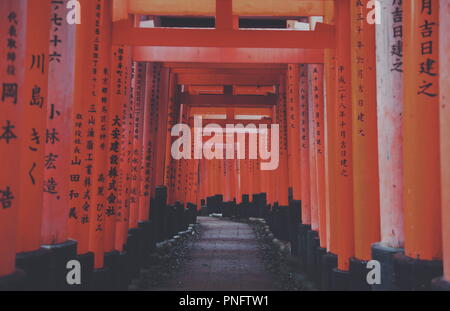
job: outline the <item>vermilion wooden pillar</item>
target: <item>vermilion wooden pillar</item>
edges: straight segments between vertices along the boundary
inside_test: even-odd
[[[72,129],[72,114],[74,83],[75,53],[75,32],[76,26],[58,20],[66,16],[66,9],[58,4],[52,4],[52,15],[57,17],[51,21],[50,48],[48,57],[49,83],[47,106],[47,124],[45,144],[45,154],[57,154],[59,162],[57,168],[46,167],[44,173],[44,188],[42,227],[42,244],[59,244],[67,241],[68,234],[67,219],[69,212],[69,194],[70,144]]]
[[[373,287],[378,290],[395,290],[395,281],[393,275],[393,265],[392,256],[402,251],[404,236],[403,213],[403,168],[402,147],[403,135],[402,131],[403,113],[403,43],[404,37],[403,18],[402,14],[403,8],[402,2],[398,1],[394,2],[382,2],[381,9],[381,23],[376,25],[377,99],[378,123],[378,152],[379,174],[380,228],[380,242],[372,245],[372,258],[381,262],[383,268],[382,283]]]
[[[144,105],[143,132],[143,155],[141,167],[141,184],[139,216],[139,221],[146,221],[149,219],[150,205],[150,200],[152,192],[152,162],[154,155],[154,127],[156,111],[154,88],[154,84],[156,84],[158,72],[157,67],[150,63],[146,67],[146,93]]]
[[[90,206],[90,200],[89,196],[91,185],[87,170],[92,164],[92,155],[88,154],[87,146],[89,121],[88,110],[89,101],[87,92],[83,91],[89,88],[87,76],[89,71],[90,62],[86,55],[89,45],[93,40],[93,34],[92,29],[95,24],[95,2],[84,0],[80,2],[81,8],[81,14],[84,18],[84,22],[76,26],[75,63],[75,81],[73,97],[72,118],[72,134],[70,160],[69,209],[69,238],[77,241],[77,250],[78,254],[85,254],[88,252],[89,240],[89,217],[88,213]]]
[[[404,21],[405,25],[404,58],[404,115],[403,132],[404,190],[405,254],[410,257],[425,260],[439,259],[442,255],[441,233],[440,196],[439,116],[439,46],[438,42],[439,32],[438,24],[439,20],[438,1],[434,0],[428,1],[413,0],[404,3]]]
[[[51,4],[49,0],[45,2],[35,0],[27,2],[26,40],[25,69],[25,79],[20,91],[24,107],[22,114],[23,126],[17,136],[24,138],[21,140],[20,167],[19,175],[20,179],[20,188],[17,195],[19,206],[19,215],[17,231],[17,252],[29,252],[39,250],[41,243],[41,232],[43,203],[44,169],[55,169],[59,164],[59,155],[51,152],[45,155],[45,141],[52,138],[46,130],[47,108],[48,97],[47,93],[49,44],[47,40],[50,36],[50,20]]]
[[[158,63],[152,63],[152,68],[153,76],[150,80],[149,76],[147,80],[149,84],[151,95],[149,104],[152,110],[150,127],[151,137],[150,135],[152,155],[151,159],[150,186],[150,193],[153,198],[155,194],[156,182],[156,166],[157,154],[158,146],[157,148],[158,128],[159,124],[158,124],[160,109],[159,105],[160,97],[162,93],[161,86],[161,65]]]
[[[166,185],[168,189],[168,203],[170,204],[175,202],[174,198],[175,186],[175,173],[176,163],[171,154],[171,148],[173,139],[170,135],[170,133],[174,125],[178,122],[179,114],[179,103],[177,99],[177,87],[175,74],[171,73],[169,79],[168,99],[166,103],[167,107],[167,118],[164,127],[167,133],[169,133],[166,137],[165,148],[165,158],[164,185]]]
[[[301,200],[301,163],[300,159],[301,155],[300,146],[300,117],[299,112],[300,108],[299,91],[299,68],[297,64],[288,64],[287,81],[287,107],[288,129],[288,147],[289,181],[289,185],[293,190],[293,200]]]
[[[450,2],[446,1],[440,1],[440,77],[440,115],[441,133],[441,165],[442,197],[442,212],[443,244],[444,268],[444,276],[446,281],[450,283],[450,190],[450,166],[446,159],[450,153],[450,142],[448,138],[450,131],[450,107],[446,104],[450,98],[450,38],[446,30],[450,28]]]
[[[353,184],[355,239],[355,256],[357,260],[367,261],[371,259],[371,247],[372,243],[378,242],[380,238],[379,190],[377,128],[376,74],[375,24],[368,24],[366,19],[358,18],[367,12],[367,1],[362,1],[362,5],[352,2],[351,12],[352,28],[352,79],[353,139],[352,143],[353,153]]]
[[[309,143],[310,139],[309,130],[309,92],[308,69],[308,65],[302,64],[299,71],[300,79],[300,107],[299,111],[300,117],[300,125],[301,141],[300,145],[301,147],[300,151],[301,159],[301,188],[302,210],[302,223],[306,225],[311,225],[311,216],[310,193],[310,168],[309,164],[310,160]]]
[[[404,36],[403,18],[401,14],[403,7],[401,3],[394,3],[386,2],[381,6],[381,23],[376,26],[377,74],[378,135],[379,153],[380,203],[381,244],[387,247],[398,248],[403,247],[404,236],[403,215],[403,167],[402,146],[403,136],[402,132],[403,112],[403,80],[404,68],[402,47],[403,40],[407,40]]]
[[[312,122],[314,122],[314,149],[316,164],[317,203],[318,206],[320,246],[325,249],[327,245],[327,237],[326,204],[325,181],[325,133],[324,102],[324,70],[323,65],[312,65],[312,103],[313,117]]]
[[[159,109],[158,110],[158,127],[156,145],[157,151],[155,159],[155,186],[163,186],[165,181],[164,179],[165,173],[165,161],[166,141],[166,137],[167,131],[161,130],[159,129],[167,129],[168,104],[169,96],[169,70],[165,68],[161,70],[160,87],[160,92],[158,100]]]
[[[88,109],[89,123],[87,136],[88,138],[88,154],[93,153],[93,162],[92,175],[88,171],[88,175],[91,179],[92,186],[90,194],[91,204],[89,212],[90,224],[89,241],[89,250],[94,253],[94,268],[102,268],[104,264],[105,217],[107,204],[107,176],[111,173],[107,171],[108,149],[108,142],[107,138],[109,134],[108,127],[109,127],[108,110],[111,106],[110,99],[111,58],[112,14],[112,3],[107,0],[97,1],[95,8],[95,22],[96,28],[92,29],[94,33],[94,39],[89,50],[92,54],[91,65],[95,74],[90,82],[89,88],[92,92],[91,98],[89,98],[89,111]]]
[[[335,151],[336,136],[335,134],[336,130],[335,113],[336,105],[335,107],[336,65],[336,49],[326,49],[324,52],[325,55],[324,60],[325,97],[325,109],[324,113],[325,121],[325,173],[326,211],[327,251],[334,256],[337,254],[337,244],[338,234],[336,222],[337,218],[336,211],[336,203],[335,199],[336,193],[336,172],[335,168],[336,162],[336,155]],[[326,10],[324,19],[325,23],[335,24],[334,9],[332,8]]]
[[[309,141],[309,174],[310,198],[311,220],[311,229],[314,231],[319,232],[319,228],[320,224],[319,219],[318,186],[317,163],[316,142],[317,124],[316,125],[314,106],[316,102],[315,96],[318,94],[318,83],[317,70],[317,65],[308,65],[308,101]]]
[[[351,66],[350,35],[351,31],[350,0],[341,0],[335,2],[336,38],[336,72],[335,105],[336,109],[333,116],[329,118],[333,118],[336,125],[334,150],[332,151],[335,155],[336,193],[336,212],[338,236],[338,268],[341,272],[349,270],[349,260],[354,254],[353,200],[353,180],[352,157],[352,138],[351,81]]]
[[[119,197],[121,172],[120,171],[121,147],[121,142],[123,139],[123,132],[122,127],[124,123],[123,109],[126,104],[125,89],[126,79],[126,65],[127,49],[123,46],[112,46],[111,65],[110,94],[110,106],[108,110],[108,140],[107,146],[108,156],[107,161],[106,190],[105,223],[104,227],[105,237],[105,241],[104,246],[105,252],[111,252],[115,249],[116,229],[116,224],[119,219],[118,215],[122,208]]]
[[[277,124],[279,124],[280,133],[279,137],[280,141],[279,144],[280,148],[279,161],[279,166],[276,171],[277,173],[278,183],[276,183],[277,191],[277,195],[276,199],[280,206],[288,206],[288,188],[289,184],[288,167],[288,144],[287,129],[288,125],[287,120],[287,107],[286,90],[285,81],[281,81],[280,84],[279,98],[276,115],[277,115]]]
[[[131,51],[129,48],[125,48],[124,53],[124,77],[121,94],[122,94],[122,102],[120,114],[122,120],[121,131],[122,133],[120,143],[119,185],[118,190],[118,208],[116,218],[115,249],[121,252],[124,251],[128,236],[129,220],[129,198],[131,173],[131,154],[133,125],[132,118],[133,114],[132,87],[132,80],[134,77],[134,65],[131,59]]]
[[[414,267],[414,272],[422,268],[424,277],[408,270],[396,272],[401,289],[430,288],[430,279],[441,274],[442,243],[441,220],[441,201],[439,115],[439,1],[410,1],[404,3],[404,32],[405,36],[404,47],[404,95],[403,152],[404,170],[403,174],[404,192],[405,254],[408,258],[397,256],[399,266]]]
[[[7,0],[0,2],[0,39],[1,43],[0,54],[0,82],[1,86],[0,109],[0,152],[2,159],[0,166],[0,234],[2,238],[0,245],[0,277],[14,273],[15,267],[16,250],[18,205],[19,183],[22,179],[18,173],[19,169],[17,159],[21,151],[21,142],[19,134],[21,130],[23,112],[26,105],[21,89],[24,85],[25,51],[27,7],[27,0]]]
[[[133,88],[134,105],[133,114],[133,121],[134,125],[133,136],[133,145],[131,165],[131,178],[130,201],[130,228],[137,228],[138,224],[139,212],[140,209],[139,202],[141,187],[141,165],[143,157],[143,130],[144,122],[143,124],[145,106],[146,90],[146,78],[147,72],[145,63],[136,63],[135,82]]]
[[[414,266],[414,270],[424,269],[427,277],[425,278],[407,270],[403,273],[397,270],[397,276],[401,289],[430,288],[430,278],[441,274],[439,261],[442,257],[440,161],[439,112],[439,1],[410,1],[404,3],[404,32],[405,36],[404,47],[404,93],[403,153],[404,171],[403,175],[404,191],[405,255],[410,258],[398,258],[398,266],[403,265],[407,267]]]

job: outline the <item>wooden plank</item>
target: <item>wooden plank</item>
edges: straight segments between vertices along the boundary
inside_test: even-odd
[[[237,48],[291,48],[316,49],[333,48],[335,45],[335,31],[334,26],[317,23],[316,31],[281,30],[227,30],[205,29],[165,28],[136,28],[132,27],[130,21],[124,22],[115,22],[113,28],[113,44],[119,45],[140,46],[208,47]]]
[[[229,85],[233,84],[238,85],[267,85],[278,84],[280,76],[278,75],[258,75],[238,74],[178,74],[178,84],[193,85]]]
[[[219,107],[236,106],[241,108],[246,107],[270,107],[276,104],[276,96],[243,96],[221,95],[201,95],[197,96],[184,93],[181,95],[181,99],[182,103],[192,106],[199,107]],[[212,113],[208,112],[210,114]]]
[[[240,0],[235,2],[233,13],[240,16],[316,16],[323,15],[325,8],[333,6],[333,0],[265,0]],[[135,14],[168,15],[172,15],[177,16],[181,15],[202,16],[214,16],[215,12],[215,0],[154,0],[150,1],[146,0],[128,0],[129,9],[129,13]]]
[[[315,49],[268,49],[222,48],[201,48],[179,47],[134,47],[133,52],[133,57],[135,61],[143,61],[189,63],[193,62],[213,64],[214,63],[233,63],[241,65],[246,64],[277,64],[300,63],[310,64],[313,63],[323,63],[323,50]]]

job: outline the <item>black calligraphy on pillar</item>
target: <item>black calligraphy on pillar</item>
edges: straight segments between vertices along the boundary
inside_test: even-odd
[[[391,71],[403,72],[403,7],[402,0],[392,0],[394,9],[391,14],[392,14],[392,32],[394,40],[393,44],[391,46]]]

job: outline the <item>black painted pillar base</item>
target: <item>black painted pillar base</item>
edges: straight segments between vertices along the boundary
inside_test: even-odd
[[[403,249],[387,247],[380,244],[380,243],[376,243],[372,245],[372,259],[380,262],[381,274],[381,284],[372,284],[372,290],[377,291],[394,291],[399,290],[395,283],[394,262],[394,255],[401,253],[403,253]]]
[[[120,252],[116,251],[112,251],[104,254],[104,264],[105,268],[110,270],[110,283],[108,291],[109,290],[119,290],[120,284],[119,284],[121,276],[119,275],[124,273],[124,270],[122,270],[119,264],[119,262]]]
[[[427,291],[432,289],[431,284],[433,279],[439,277],[443,274],[442,261],[433,261],[414,259],[402,254],[396,254],[394,257],[394,268],[397,287],[402,291]]]
[[[339,268],[333,268],[331,274],[331,290],[334,291],[349,291],[350,289],[350,275],[349,271],[344,271],[337,269]]]
[[[31,291],[45,291],[49,290],[49,282],[50,268],[51,252],[43,248],[39,248],[38,250],[30,252],[18,253],[16,257],[16,267],[21,270],[25,272],[26,276],[26,281],[25,285],[24,290]]]
[[[368,261],[365,261],[354,258],[350,258],[350,266],[349,270],[350,276],[350,290],[355,291],[371,291],[371,285],[367,281],[367,276],[370,271],[367,267]]]
[[[21,270],[17,270],[13,273],[5,276],[0,277],[0,292],[3,291],[19,291],[24,290],[25,287],[26,277],[25,273]]]
[[[155,252],[156,248],[156,242],[155,237],[153,233],[153,224],[150,220],[148,221],[139,223],[139,228],[142,229],[142,233],[143,239],[142,238],[143,246],[142,252],[143,252],[140,264],[143,267],[147,267],[149,263],[149,255],[154,252]]]
[[[309,278],[315,282],[317,282],[318,278],[318,272],[317,261],[316,257],[317,253],[316,251],[320,244],[317,231],[316,231],[311,230],[307,232],[307,250],[306,271]]]
[[[79,285],[68,285],[70,286],[70,290],[81,291],[87,291],[91,289],[92,285],[92,279],[94,267],[94,254],[91,252],[85,254],[79,255],[76,256],[75,260],[79,261],[81,268],[81,284]]]
[[[68,271],[67,268],[67,263],[72,260],[76,259],[77,255],[76,253],[77,249],[77,241],[69,240],[63,243],[51,245],[43,245],[41,248],[45,249],[50,253],[49,262],[48,289],[51,290],[62,291],[71,290],[70,285],[68,285],[66,279]]]
[[[289,222],[288,220],[289,228],[289,239],[291,246],[291,255],[294,256],[298,256],[299,252],[298,245],[299,244],[298,239],[298,227],[300,223],[301,219],[301,201],[297,200],[291,200],[289,203]]]
[[[298,256],[300,264],[302,267],[306,268],[307,260],[307,233],[311,230],[311,226],[310,225],[300,224],[298,228]]]
[[[320,263],[321,271],[320,289],[325,291],[329,291],[332,290],[332,270],[336,268],[337,268],[337,255],[328,252],[323,255],[322,255]]]
[[[314,281],[317,287],[320,288],[322,287],[322,274],[324,273],[322,269],[322,258],[327,252],[328,251],[324,248],[321,248],[320,245],[320,240],[321,239],[317,238],[319,245],[316,249],[315,259],[316,275]]]
[[[126,250],[129,256],[129,271],[131,279],[138,276],[140,271],[141,256],[143,253],[142,247],[143,245],[143,230],[140,228],[134,228],[129,230],[127,243]]]
[[[93,291],[109,291],[113,290],[113,274],[111,269],[106,267],[104,268],[98,269],[94,269],[92,275],[92,283],[90,290]]]
[[[131,281],[131,277],[129,272],[130,268],[130,258],[127,252],[122,252],[118,254],[117,262],[117,266],[118,272],[115,276],[115,280],[116,288],[117,291],[124,291],[128,290],[128,287]]]
[[[450,291],[450,282],[446,281],[443,277],[439,277],[432,280],[432,290],[437,291]]]

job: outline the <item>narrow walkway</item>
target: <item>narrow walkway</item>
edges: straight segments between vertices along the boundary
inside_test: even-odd
[[[258,256],[258,247],[254,230],[247,224],[206,217],[198,217],[201,228],[201,235],[193,245],[188,260],[177,276],[174,276],[173,281],[163,288],[157,290],[204,291],[256,291],[275,290],[270,274],[266,271],[262,262]]]

